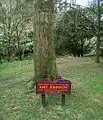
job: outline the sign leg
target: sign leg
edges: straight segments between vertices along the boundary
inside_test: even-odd
[[[45,105],[46,101],[45,103],[45,95],[43,93],[41,96],[42,100],[42,104]]]
[[[64,107],[65,104],[65,95],[62,95],[61,102]]]

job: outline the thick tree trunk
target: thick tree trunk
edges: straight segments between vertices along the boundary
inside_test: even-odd
[[[47,5],[46,7],[43,5],[46,5],[46,3],[44,4],[42,4],[42,8],[40,9],[37,5],[36,3],[35,10],[34,27],[33,26],[34,30],[34,62],[35,80],[40,79],[47,77],[52,76],[56,74],[56,60],[54,48],[52,37],[52,25],[54,4],[54,0],[51,1],[49,0],[50,2],[50,6]]]

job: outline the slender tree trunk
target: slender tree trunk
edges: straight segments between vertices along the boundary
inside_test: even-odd
[[[0,63],[2,63],[2,55],[0,55]]]
[[[42,4],[42,8],[38,7],[38,3],[37,5],[38,0],[34,0],[36,1],[35,10],[34,25],[33,30],[34,28],[34,39],[35,37],[34,42],[34,62],[35,80],[40,79],[47,77],[49,77],[55,75],[56,75],[56,60],[54,48],[52,37],[52,25],[54,6],[54,0],[47,0],[51,2],[50,3],[48,6],[47,2],[44,4]],[[41,0],[43,1],[45,0]]]
[[[98,63],[100,62],[99,58],[100,46],[100,20],[101,16],[100,7],[100,0],[98,0],[98,31],[96,45],[96,58],[95,62]]]
[[[7,59],[9,63],[11,58],[10,45],[10,39],[9,37],[8,44],[8,51],[7,49],[8,54]]]
[[[83,57],[84,51],[84,42],[82,42],[81,47],[81,57]]]
[[[20,48],[19,53],[19,60],[22,61],[22,48]]]
[[[18,40],[18,58],[21,62],[22,60],[22,49],[20,44],[20,40]]]

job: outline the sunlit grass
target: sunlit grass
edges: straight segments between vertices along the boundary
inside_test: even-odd
[[[2,64],[0,64],[0,78],[3,79],[1,78],[6,78],[12,76],[13,76],[27,72],[29,72],[33,71],[33,61],[31,60],[26,60],[22,61],[18,61],[10,62],[11,63],[6,62]]]

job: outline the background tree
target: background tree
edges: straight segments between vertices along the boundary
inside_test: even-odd
[[[74,56],[78,56],[79,57],[80,55],[83,56],[83,54],[87,53],[90,48],[89,44],[84,44],[88,41],[86,40],[90,41],[90,38],[94,37],[94,35],[95,33],[93,24],[90,22],[89,22],[87,14],[88,12],[86,8],[83,8],[85,9],[79,7],[78,9],[78,7],[74,9],[69,9],[69,6],[67,10],[68,11],[63,11],[59,13],[57,13],[57,16],[55,21],[54,30],[54,36],[56,51],[58,53],[64,53],[62,52],[67,53],[65,52],[73,54]]]
[[[27,48],[28,48],[27,44],[32,42],[32,40],[29,36],[28,38],[29,31],[28,31],[31,27],[32,19],[33,12],[32,12],[31,8],[34,8],[28,5],[31,5],[27,3],[23,0],[22,1],[18,0],[9,0],[8,2],[4,1],[1,0],[0,11],[0,21],[1,35],[2,36],[1,43],[0,43],[3,48],[2,50],[2,54],[1,55],[3,60],[3,56],[6,56],[8,60],[9,61],[14,58],[14,60],[16,56],[17,57],[16,59],[22,60],[22,58],[23,54],[27,52]],[[30,28],[29,27],[30,25]]]
[[[43,32],[50,28],[47,28],[42,30],[43,25],[48,26],[49,26],[49,20],[50,22],[50,27],[51,29],[53,24],[53,35],[48,38],[52,37],[52,39],[54,39],[56,54],[60,54],[64,55],[70,53],[68,54],[72,54],[75,56],[83,56],[84,54],[88,54],[92,51],[96,50],[96,39],[95,41],[91,38],[97,38],[98,34],[98,11],[97,0],[95,1],[97,2],[91,2],[89,6],[87,7],[83,7],[79,5],[78,5],[74,2],[70,3],[69,4],[67,0],[55,0],[54,10],[55,12],[55,16],[53,11],[52,13],[55,18],[56,18],[52,23],[51,21],[52,17],[44,17],[47,16],[51,16],[50,10],[48,11],[47,5],[49,5],[50,4],[48,0],[46,1],[35,1],[37,2],[36,6],[38,10],[38,15],[40,16],[40,20],[36,20],[37,18],[35,19],[38,24],[42,24],[41,27],[36,25],[37,30],[38,32],[41,28],[40,35],[39,34],[40,38]],[[21,60],[26,58],[32,56],[33,50],[33,40],[36,37],[35,34],[33,39],[33,29],[32,27],[33,25],[32,21],[34,16],[36,12],[34,10],[34,4],[33,0],[27,1],[29,0],[11,0],[5,1],[7,0],[1,0],[0,3],[0,53],[0,57],[1,61],[6,60],[10,61],[10,59],[12,60],[16,59],[17,60]],[[101,17],[100,22],[100,42],[101,42],[100,46],[102,45],[103,31],[103,21],[102,17],[103,9],[103,2],[100,2],[100,13]],[[45,32],[44,37],[45,37],[45,34],[49,34]],[[45,19],[44,21],[42,20],[41,22],[41,19]],[[34,26],[34,31],[35,29],[35,24]],[[45,6],[45,8],[42,7]],[[51,9],[51,4],[50,7]]]
[[[98,28],[97,36],[96,49],[96,58],[95,62],[98,63],[100,62],[99,58],[100,48],[100,26],[101,14],[100,1],[100,0],[97,1],[98,11],[98,20],[97,18],[98,23],[98,27],[97,30]]]

